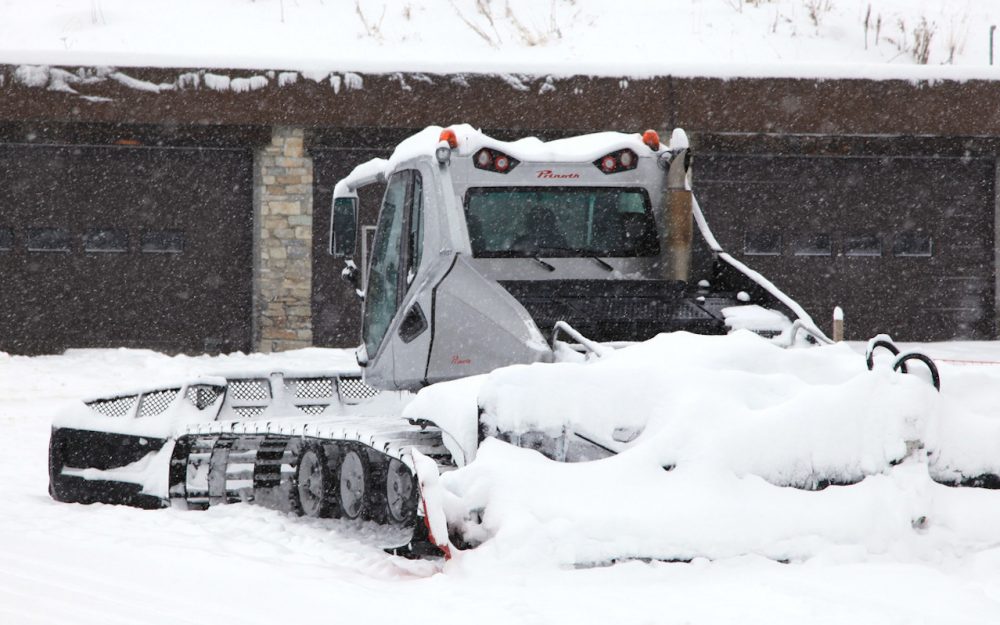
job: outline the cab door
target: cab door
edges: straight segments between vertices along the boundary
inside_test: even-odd
[[[404,233],[401,250],[402,279],[400,304],[392,333],[388,340],[392,342],[395,383],[397,388],[416,389],[426,384],[426,378],[431,339],[431,306],[433,294],[433,286],[428,279],[429,273],[423,265],[422,252],[424,240],[424,206],[425,190],[420,170],[411,170],[410,191],[404,213]]]
[[[364,376],[370,384],[383,388],[417,388],[425,375],[427,353],[429,349],[429,319],[427,314],[430,297],[418,298],[413,288],[421,260],[423,224],[423,183],[419,171],[411,169],[396,172],[389,179],[379,216],[367,279],[362,335],[368,360]],[[428,299],[422,305],[417,299]]]
[[[380,210],[366,282],[362,330],[363,345],[366,353],[365,378],[368,383],[379,388],[390,388],[394,385],[392,348],[391,342],[385,340],[399,304],[401,277],[400,253],[404,229],[404,210],[411,175],[406,170],[392,175],[389,179]]]

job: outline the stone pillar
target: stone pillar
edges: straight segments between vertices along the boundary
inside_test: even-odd
[[[262,353],[309,347],[312,343],[311,279],[312,275],[312,205],[313,163],[304,151],[304,132],[302,128],[274,127],[270,144],[256,152],[254,166],[254,307],[253,336],[254,348]]]

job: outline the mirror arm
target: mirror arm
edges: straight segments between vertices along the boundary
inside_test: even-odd
[[[356,295],[363,301],[365,298],[365,293],[360,288],[360,271],[353,260],[347,259],[345,262],[345,266],[341,273],[341,277],[353,287]]]

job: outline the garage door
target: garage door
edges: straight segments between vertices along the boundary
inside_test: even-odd
[[[840,305],[847,311],[847,338],[864,339],[883,331],[900,340],[988,339],[994,337],[994,160],[986,159],[886,157],[795,157],[701,154],[695,164],[696,188],[702,205],[720,242],[745,262],[765,274],[801,303],[827,329],[833,306]]]
[[[4,287],[0,305],[0,350],[22,354],[56,353],[72,347],[141,347],[176,352],[247,350],[250,346],[252,219],[252,160],[249,151],[229,149],[11,145],[0,145],[0,275]]]

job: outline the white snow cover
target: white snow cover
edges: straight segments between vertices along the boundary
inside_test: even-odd
[[[169,470],[171,457],[175,444],[175,440],[168,440],[159,450],[149,453],[142,458],[128,465],[112,469],[103,470],[92,468],[78,469],[66,466],[61,472],[65,475],[76,476],[91,480],[108,480],[138,484],[143,487],[141,493],[166,499],[168,495],[169,485]]]
[[[454,131],[457,141],[457,154],[469,157],[484,146],[496,149],[523,162],[588,162],[619,149],[630,148],[641,156],[650,155],[650,149],[642,141],[641,135],[609,131],[575,136],[546,142],[532,136],[509,142],[494,139],[468,124],[460,123],[445,127],[430,126],[407,138],[398,144],[389,160],[385,164],[385,171],[390,171],[399,163],[421,155],[435,154],[442,131],[446,128]],[[660,151],[668,150],[666,146],[661,145]],[[377,163],[377,158],[369,163]],[[359,167],[369,167],[367,163]]]
[[[758,305],[730,306],[722,310],[726,325],[730,330],[771,331],[776,330],[780,332],[790,328],[791,322],[785,315],[777,311],[766,309]]]
[[[522,516],[515,520],[509,506],[535,506],[543,514],[574,502],[579,494],[615,480],[623,499],[650,486],[667,488],[661,500],[681,513],[666,526],[676,527],[698,512],[670,502],[677,493],[724,513],[746,501],[755,512],[764,507],[746,499],[756,492],[789,506],[831,498],[821,508],[828,511],[837,492],[775,494],[776,489],[755,478],[705,474],[704,483],[726,489],[714,494],[692,478],[687,494],[677,483],[691,478],[646,465],[640,474],[623,474],[649,457],[643,452],[585,466],[554,467],[533,453],[493,444],[482,453],[483,478],[503,479],[489,468],[508,455],[520,464],[506,467],[520,484],[532,470],[535,478],[515,501],[495,500],[488,518],[506,508],[504,532],[479,551],[448,562],[402,560],[345,537],[336,521],[310,521],[243,504],[215,507],[205,512],[59,504],[46,496],[49,419],[64,404],[88,396],[112,394],[122,386],[140,387],[163,377],[183,377],[235,369],[330,368],[333,362],[351,363],[350,351],[318,350],[271,355],[187,358],[130,350],[74,350],[64,355],[29,358],[0,354],[0,618],[1,623],[172,625],[179,623],[238,623],[310,622],[325,614],[347,622],[467,625],[570,623],[581,625],[616,623],[709,623],[715,625],[828,625],[944,623],[995,625],[1000,617],[1000,549],[997,542],[974,548],[992,511],[991,504],[933,499],[927,532],[902,541],[913,498],[894,486],[907,475],[880,476],[829,518],[802,512],[812,526],[846,540],[864,523],[883,532],[852,546],[849,541],[823,549],[818,538],[814,557],[785,564],[753,555],[693,560],[689,563],[631,562],[585,570],[552,566],[566,550],[569,534],[593,531],[585,515],[578,526],[566,518]],[[940,362],[945,383],[940,401],[959,402],[967,414],[987,420],[1000,402],[1000,343],[900,345],[928,352]],[[719,517],[695,537],[715,542],[721,552],[755,532],[762,540],[788,530],[777,512],[762,511],[763,516]],[[832,381],[842,382],[864,358],[834,349]],[[547,484],[562,485],[562,471],[599,482],[548,495],[547,508],[540,503]],[[632,527],[648,528],[650,522],[622,515],[619,533],[622,548]],[[738,357],[728,376],[745,375],[751,353]],[[547,519],[543,536],[554,540],[550,549],[536,536],[518,542]],[[747,401],[766,413],[782,406],[765,407],[766,388]],[[721,402],[726,386],[720,382],[700,401]],[[498,497],[512,492],[489,480],[480,487]],[[900,377],[898,384],[923,391],[920,380]],[[868,509],[887,517],[865,522],[859,514]],[[812,351],[782,352],[809,362]],[[711,533],[735,528],[732,540]],[[577,555],[598,552],[584,544]],[[888,497],[879,507],[876,494]]]
[[[348,176],[342,179],[335,185],[334,194],[334,198],[357,197],[357,188],[375,182],[379,176],[385,176],[388,169],[388,162],[386,159],[376,158],[359,165],[354,168]]]
[[[771,76],[847,77],[930,79],[997,78],[1000,67],[988,67],[989,25],[1000,23],[1000,6],[989,0],[679,0],[673,2],[584,0],[410,0],[401,4],[372,0],[333,2],[321,0],[215,0],[209,3],[198,0],[3,0],[0,4],[0,63],[44,65],[139,66],[297,70],[326,76],[331,72],[489,72],[503,75],[516,90],[528,88],[515,73],[545,74]],[[348,87],[361,87],[350,73],[342,79]],[[918,63],[926,47],[926,66]],[[546,82],[542,92],[555,87]]]
[[[485,420],[508,432],[579,433],[621,453],[605,460],[568,465],[495,441],[486,441],[469,467],[444,475],[442,482],[453,497],[444,504],[451,524],[479,548],[460,557],[571,564],[634,557],[677,559],[734,557],[752,552],[781,560],[806,560],[848,550],[869,556],[886,554],[935,559],[943,551],[964,556],[1000,543],[1000,491],[943,486],[930,479],[1000,472],[1000,390],[986,399],[970,385],[996,388],[1000,367],[961,368],[942,362],[943,389],[937,393],[914,362],[912,375],[893,374],[885,358],[869,373],[862,356],[846,344],[806,349],[785,349],[743,330],[727,336],[709,337],[680,333],[666,334],[589,362],[507,367],[479,379],[479,402]],[[409,410],[426,413],[447,391],[437,387],[429,398],[419,395]],[[613,438],[617,427],[642,432],[627,448]],[[812,486],[828,481],[855,483],[810,493],[787,486]],[[465,380],[454,396],[470,396],[470,382]]]
[[[608,131],[575,136],[546,142],[534,137],[527,137],[511,142],[500,141],[486,135],[468,124],[458,124],[447,127],[455,131],[458,141],[458,153],[462,155],[471,155],[483,147],[494,148],[523,162],[589,162],[620,149],[630,148],[641,156],[648,156],[651,150],[642,141],[641,135]],[[404,142],[396,149],[400,154],[398,158],[394,153],[393,160],[405,158],[409,151],[407,142],[412,139],[415,146],[422,146],[433,133],[432,127]],[[661,145],[659,152],[668,150],[665,145]],[[441,128],[436,128],[439,135]]]
[[[421,390],[417,397],[402,411],[402,417],[408,419],[425,419],[434,421],[446,434],[444,442],[460,467],[464,465],[475,457],[478,435],[478,418],[470,416],[478,413],[478,394],[486,376],[471,376],[448,384],[436,384]]]

